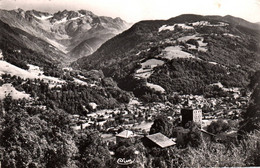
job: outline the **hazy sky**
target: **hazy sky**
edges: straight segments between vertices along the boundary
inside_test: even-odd
[[[182,14],[188,13],[192,14],[213,15],[219,15],[223,16],[228,14],[233,16],[240,17],[252,22],[260,22],[260,0],[0,0],[0,9],[12,9],[21,8],[26,10],[31,9],[39,10],[43,11],[54,12],[65,9],[69,10],[73,10],[84,9],[89,10],[98,15],[101,15],[115,17],[120,17],[125,20],[129,22],[135,22],[146,19],[168,19],[175,16]]]

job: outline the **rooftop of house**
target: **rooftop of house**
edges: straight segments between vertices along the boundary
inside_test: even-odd
[[[149,135],[146,137],[156,144],[162,148],[168,147],[177,144],[170,139],[161,133],[159,132],[160,133],[151,134],[153,135]]]
[[[125,130],[116,135],[116,137],[129,138],[133,137],[134,135],[135,134],[131,131],[129,130]]]

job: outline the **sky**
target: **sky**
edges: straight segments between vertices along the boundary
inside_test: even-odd
[[[240,17],[251,22],[260,22],[260,0],[0,0],[0,9],[6,9],[8,10],[20,8],[26,10],[30,10],[32,9],[49,12],[53,13],[59,11],[66,10],[76,10],[83,9],[91,11],[97,15],[101,16],[120,17],[128,22],[134,23],[141,20],[168,19],[177,16],[181,14],[190,14],[213,15],[222,15],[220,16],[231,15],[236,17]]]

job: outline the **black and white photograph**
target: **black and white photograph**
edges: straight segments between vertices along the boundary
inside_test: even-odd
[[[0,0],[0,168],[145,168],[260,167],[260,0]]]

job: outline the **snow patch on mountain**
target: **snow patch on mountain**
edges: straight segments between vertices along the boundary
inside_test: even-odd
[[[33,15],[34,17],[40,20],[45,20],[49,19],[53,17],[52,15],[48,15],[48,16],[41,15],[41,17],[39,17],[35,15]]]
[[[68,20],[76,20],[85,16],[86,15],[81,14],[80,13],[78,17],[75,17]],[[86,17],[89,19],[92,17],[88,16]]]
[[[67,17],[64,17],[64,18],[55,22],[54,24],[58,24],[67,22]]]
[[[69,19],[71,20],[76,20],[80,18],[81,17],[75,17],[73,18]]]
[[[45,38],[46,41],[54,46],[61,51],[66,54],[68,53],[67,49],[68,48],[63,45],[55,41],[48,38]]]

